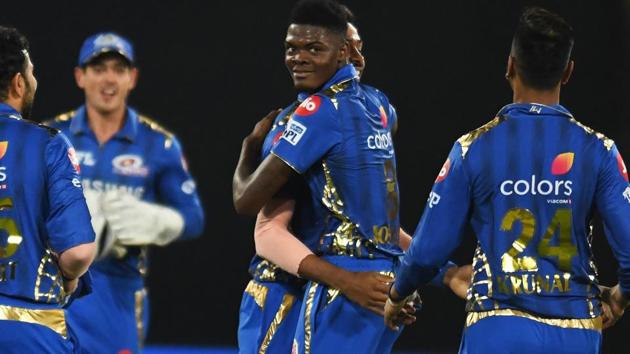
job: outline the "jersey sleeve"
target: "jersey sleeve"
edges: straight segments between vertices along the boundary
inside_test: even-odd
[[[157,185],[160,202],[175,209],[181,214],[184,219],[185,226],[180,239],[185,239],[196,238],[202,234],[204,226],[204,214],[197,191],[195,181],[188,171],[188,167],[180,145],[177,139],[173,137],[173,144],[164,152],[164,160],[159,174],[157,177]]]
[[[461,146],[456,142],[440,172],[429,195],[423,214],[415,232],[411,245],[401,260],[401,264],[394,286],[400,296],[407,296],[420,286],[435,278],[442,267],[449,268],[448,258],[461,241],[469,216],[472,196],[470,179],[461,152]]]
[[[288,123],[282,136],[272,150],[272,153],[281,159],[300,174],[306,172],[310,167],[321,159],[328,151],[341,142],[341,134],[337,109],[329,98],[318,95],[314,95],[305,100],[296,110],[292,118]]]
[[[606,235],[611,249],[619,264],[618,274],[620,287],[626,297],[630,299],[630,186],[628,179],[627,169],[622,157],[615,146],[604,154],[598,178],[595,200],[597,208],[603,220]]]
[[[48,143],[45,150],[45,159],[47,171],[47,191],[49,203],[49,212],[46,224],[51,248],[58,253],[81,244],[93,242],[95,237],[91,222],[91,218],[85,200],[78,172],[79,166],[73,147],[62,133],[58,133]]]

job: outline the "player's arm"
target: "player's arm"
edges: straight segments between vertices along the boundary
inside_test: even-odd
[[[603,221],[607,238],[611,249],[619,264],[618,275],[619,283],[611,289],[610,303],[609,304],[615,318],[613,322],[622,316],[625,309],[630,303],[630,185],[628,181],[628,175],[626,166],[616,147],[614,147],[608,151],[602,152],[602,162],[598,178],[595,202]]]
[[[49,142],[45,151],[45,157],[48,173],[47,180],[47,188],[49,204],[49,212],[46,222],[46,226],[49,236],[49,245],[58,256],[58,264],[64,280],[64,287],[67,292],[72,292],[77,284],[77,280],[87,271],[95,256],[96,248],[94,241],[95,236],[91,225],[89,212],[83,194],[78,173],[74,165],[74,151],[62,133],[57,133]]]
[[[164,246],[178,239],[190,239],[200,236],[203,230],[204,222],[204,213],[196,189],[195,181],[189,173],[178,141],[173,136],[172,143],[162,154],[163,158],[156,179],[156,186],[159,203],[144,201],[121,190],[107,191],[103,197],[102,208],[108,224],[120,244],[128,246],[153,245]]]
[[[339,128],[339,117],[336,107],[328,97],[315,95],[308,98],[298,107],[289,121],[282,136],[262,163],[256,167],[262,143],[278,111],[272,112],[257,124],[252,133],[244,139],[240,157],[233,179],[233,197],[234,205],[238,213],[251,215],[255,215],[280,189],[295,173],[302,174],[319,161],[332,149],[342,141],[342,135]]]
[[[386,323],[392,328],[396,327],[396,317],[400,309],[392,304],[402,304],[404,299],[413,293],[417,288],[433,279],[447,262],[448,258],[461,241],[468,218],[471,202],[471,195],[469,178],[465,163],[461,155],[461,147],[457,142],[451,151],[445,167],[447,172],[440,174],[428,199],[424,212],[416,230],[411,244],[404,256],[396,279],[390,291],[390,300],[386,309]]]
[[[382,316],[385,301],[387,297],[388,284],[392,278],[373,272],[351,272],[333,265],[317,256],[289,231],[289,224],[292,217],[295,204],[294,200],[275,198],[264,206],[258,215],[256,223],[255,234],[256,251],[258,255],[271,261],[289,273],[330,286],[338,290],[352,301]]]

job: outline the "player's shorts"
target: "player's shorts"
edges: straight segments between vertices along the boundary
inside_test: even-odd
[[[485,312],[469,313],[467,320],[467,326],[464,331],[460,347],[460,354],[486,354],[490,353],[513,354],[596,354],[600,353],[602,340],[601,329],[601,318],[589,319],[545,319],[514,310],[497,310],[501,315],[484,317]],[[507,315],[514,312],[518,315]]]
[[[0,352],[4,354],[71,354],[78,353],[78,346],[72,332],[64,319],[64,310],[60,309],[52,310],[43,310],[37,315],[32,315],[21,313],[24,311],[40,311],[38,310],[29,310],[17,308],[10,308],[3,306],[2,317],[0,321]],[[16,318],[21,317],[20,321],[5,319],[13,317]],[[51,316],[45,315],[46,312],[51,313],[55,313]],[[39,323],[30,323],[30,321],[36,321]]]
[[[301,289],[295,286],[280,282],[257,282],[251,279],[243,295],[240,310],[238,336],[239,354],[290,354],[301,306],[303,293]]]
[[[136,354],[140,352],[146,334],[148,322],[148,301],[145,289],[134,279],[119,277],[106,274],[97,270],[91,270],[93,281],[93,290],[91,294],[74,301],[68,308],[68,322],[74,331],[82,349],[82,353],[91,354]]]
[[[376,314],[352,302],[336,290],[314,282],[309,282],[306,288],[295,337],[292,353],[307,354],[347,353],[360,354],[375,354],[390,353],[395,342],[402,330],[394,331],[385,326],[383,317]],[[328,261],[349,271],[376,271],[393,275],[395,261],[386,259],[369,260],[365,259],[359,259],[343,256],[323,257]]]

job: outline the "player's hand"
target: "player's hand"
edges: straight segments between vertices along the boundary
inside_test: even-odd
[[[73,293],[77,288],[79,279],[78,278],[70,280],[64,278],[63,281],[63,288],[66,295],[67,296]]]
[[[416,320],[415,314],[416,310],[415,306],[411,306],[419,296],[417,292],[398,302],[394,302],[388,297],[385,305],[384,314],[384,322],[389,328],[395,331],[400,330],[400,325],[409,325],[415,322]]]
[[[472,265],[467,265],[459,267],[456,266],[449,269],[446,273],[444,279],[444,284],[448,286],[459,298],[465,299],[467,294],[468,289],[470,285],[472,276]]]
[[[254,148],[259,149],[262,145],[266,136],[270,130],[276,117],[283,110],[277,109],[270,112],[256,124],[252,132],[246,137],[245,142],[250,148]]]
[[[365,308],[383,317],[385,303],[388,297],[389,284],[393,282],[393,278],[376,272],[349,272],[350,276],[344,282],[344,286],[340,288],[340,292],[352,301]]]

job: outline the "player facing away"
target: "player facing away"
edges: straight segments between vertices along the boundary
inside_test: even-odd
[[[0,27],[0,261],[0,352],[11,354],[74,353],[79,349],[75,337],[67,322],[64,308],[73,299],[89,292],[89,281],[82,277],[95,256],[94,234],[90,222],[90,215],[84,199],[74,151],[63,134],[57,130],[28,121],[37,85],[28,51],[28,41],[14,28]]]
[[[402,262],[400,273],[391,290],[386,309],[386,323],[395,328],[399,302],[433,275],[440,264],[460,243],[466,223],[471,223],[479,242],[473,260],[474,275],[468,295],[467,318],[459,353],[598,353],[601,349],[602,305],[595,266],[592,259],[590,225],[594,209],[601,213],[609,243],[619,263],[619,285],[614,288],[611,306],[618,317],[623,311],[630,288],[630,189],[626,167],[613,141],[578,122],[568,110],[559,104],[561,85],[567,83],[574,67],[571,52],[574,40],[571,27],[559,16],[539,8],[529,8],[521,15],[513,40],[506,76],[513,90],[513,103],[503,107],[491,122],[459,138],[455,143],[434,185],[411,245]]]
[[[300,315],[293,350],[302,353],[324,353],[333,351],[363,353],[380,353],[389,351],[399,332],[386,329],[378,313],[382,313],[382,288],[386,289],[391,278],[377,273],[393,274],[395,257],[401,253],[398,237],[398,191],[395,172],[395,158],[391,136],[393,114],[389,104],[373,100],[359,84],[355,68],[348,63],[348,50],[345,38],[347,23],[337,3],[330,1],[300,1],[293,10],[285,44],[285,60],[297,90],[302,93],[303,98],[278,136],[269,155],[256,167],[260,152],[260,146],[275,116],[271,114],[257,125],[252,134],[245,139],[233,183],[235,208],[241,213],[255,214],[268,203],[297,171],[309,186],[311,208],[315,222],[310,226],[316,229],[314,241],[303,239],[304,244],[313,244],[318,257],[307,247],[299,258],[296,272],[303,278],[314,280],[308,284]],[[344,277],[349,274],[365,277],[364,281],[377,281],[377,286],[365,304],[356,304],[337,290],[344,287]]]
[[[85,104],[73,111],[58,116],[50,124],[64,131],[76,147],[82,171],[85,194],[93,219],[92,224],[100,244],[99,258],[91,268],[94,280],[94,293],[76,302],[69,312],[69,320],[77,329],[77,335],[88,353],[140,353],[148,322],[147,294],[144,285],[148,245],[165,246],[178,239],[189,239],[199,236],[203,229],[203,211],[179,143],[174,135],[127,105],[127,97],[136,84],[137,72],[133,47],[128,40],[114,33],[107,32],[94,35],[86,39],[81,48],[75,74],[77,84],[85,93]]]

